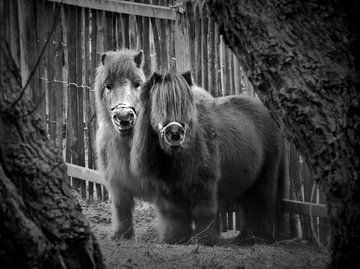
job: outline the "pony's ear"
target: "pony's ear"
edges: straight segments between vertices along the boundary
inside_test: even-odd
[[[160,81],[162,79],[162,75],[156,72],[154,72],[151,77],[150,80],[152,84],[153,84]]]
[[[143,67],[144,63],[144,54],[143,50],[139,50],[137,54],[134,57],[134,61],[136,65],[136,67],[141,68]]]
[[[104,66],[105,62],[107,55],[106,53],[102,53],[101,56],[101,61]]]
[[[149,79],[145,82],[141,88],[141,91],[140,98],[143,102],[148,99],[149,99],[150,93],[151,90],[154,84],[158,82],[162,79],[162,75],[156,72],[154,72]]]
[[[187,72],[182,73],[182,75],[188,84],[189,86],[193,86],[193,82],[191,72],[189,71],[185,71]]]

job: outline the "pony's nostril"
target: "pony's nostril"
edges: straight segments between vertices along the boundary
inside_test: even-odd
[[[174,141],[176,141],[180,140],[181,137],[179,133],[176,133],[171,135],[171,139]]]

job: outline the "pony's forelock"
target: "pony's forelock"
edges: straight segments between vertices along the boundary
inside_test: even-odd
[[[151,121],[154,126],[158,126],[159,123],[164,124],[172,121],[176,121],[187,124],[191,121],[194,116],[195,111],[194,98],[190,87],[182,76],[174,73],[168,73],[161,76],[161,78],[154,82],[150,90],[151,102]]]

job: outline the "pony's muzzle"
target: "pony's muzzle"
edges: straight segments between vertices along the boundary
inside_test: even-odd
[[[180,146],[184,142],[185,138],[186,131],[182,124],[181,124],[177,122],[171,122],[165,126],[160,130],[161,134],[165,141],[169,146]]]
[[[113,124],[117,127],[119,131],[124,131],[132,129],[135,123],[136,119],[136,113],[134,108],[127,106],[119,105],[112,108],[111,111],[112,120]]]

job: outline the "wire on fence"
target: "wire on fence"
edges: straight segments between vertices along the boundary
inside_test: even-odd
[[[49,80],[46,78],[39,78],[42,80],[48,83],[59,83],[63,84],[67,86],[74,86],[78,88],[89,89],[90,91],[94,91],[91,87],[84,84],[84,83],[80,85],[76,83],[72,82],[61,81],[59,80],[53,79],[55,80]]]

